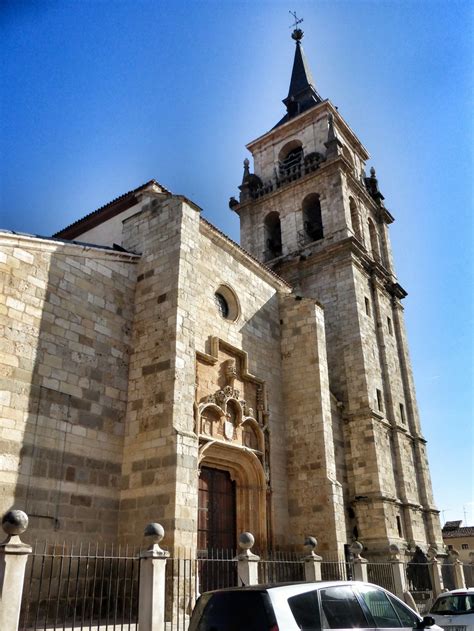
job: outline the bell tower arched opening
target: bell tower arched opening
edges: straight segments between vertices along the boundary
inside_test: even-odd
[[[282,250],[281,227],[279,213],[274,211],[269,213],[265,218],[264,223],[265,245],[265,260],[270,260],[282,255]]]
[[[304,200],[302,205],[304,229],[306,234],[312,241],[316,241],[322,239],[324,236],[321,209],[319,194],[309,194]]]

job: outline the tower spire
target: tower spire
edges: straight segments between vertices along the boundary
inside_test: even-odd
[[[276,126],[280,125],[297,115],[305,111],[318,104],[322,99],[316,90],[314,80],[312,76],[310,68],[305,56],[301,43],[304,33],[302,29],[297,26],[304,20],[297,18],[296,13],[290,11],[295,20],[293,30],[291,36],[296,43],[296,47],[291,77],[288,95],[283,101],[287,109],[287,114]]]

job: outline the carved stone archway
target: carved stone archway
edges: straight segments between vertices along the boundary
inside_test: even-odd
[[[250,531],[255,537],[257,549],[265,549],[267,542],[266,489],[266,478],[262,464],[254,452],[248,449],[217,441],[207,443],[202,446],[199,465],[228,471],[232,479],[236,484],[236,527],[237,535],[245,531]]]

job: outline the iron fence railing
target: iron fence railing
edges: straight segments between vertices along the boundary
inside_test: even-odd
[[[198,552],[197,568],[199,591],[202,592],[234,586],[238,585],[237,570],[237,566],[234,559],[236,555],[235,550],[229,549],[211,549]]]
[[[454,567],[452,561],[448,555],[442,564],[441,569],[443,581],[444,589],[451,590],[455,589],[455,584]]]
[[[348,568],[349,564],[343,561],[322,561],[321,566],[321,574],[322,580],[349,580],[348,573]]]
[[[429,563],[416,563],[410,560],[405,566],[406,577],[408,590],[411,594],[415,603],[419,613],[423,615],[428,611],[433,599],[433,592],[431,575]]]
[[[395,592],[395,586],[393,573],[393,569],[390,563],[376,563],[368,562],[367,567],[368,581],[384,588],[393,593]]]
[[[97,631],[133,631],[137,629],[140,568],[140,550],[114,546],[92,547],[44,544],[35,547],[28,560],[25,575],[19,631]],[[205,550],[193,556],[189,550],[180,550],[166,560],[165,613],[166,630],[186,631],[195,602],[201,592],[240,585],[235,550]],[[305,563],[303,555],[295,551],[268,551],[259,553],[258,582],[264,584],[305,581]],[[426,612],[433,598],[429,564],[408,562],[405,566],[407,585],[421,614]],[[393,564],[370,561],[367,565],[368,581],[395,593]],[[324,559],[321,563],[322,580],[351,580],[355,574],[352,561]],[[446,560],[441,567],[445,587],[450,588],[454,586],[453,564]],[[474,586],[474,568],[472,564],[464,564],[464,574],[467,586]]]
[[[464,563],[463,566],[464,575],[466,584],[466,587],[474,587],[474,564],[470,563]]]
[[[259,583],[266,584],[271,584],[283,582],[290,582],[305,581],[304,563],[301,559],[301,555],[288,551],[271,551],[265,555],[265,557],[259,561],[258,568],[258,577]]]
[[[139,563],[138,550],[134,551],[126,547],[100,546],[59,546],[46,543],[39,547],[35,546],[26,566],[19,630],[24,631],[37,631],[75,629],[87,630],[96,628],[126,631],[134,629],[138,621]]]
[[[199,574],[199,565],[200,561],[184,553],[178,554],[173,557],[168,559],[166,565],[165,606],[165,628],[174,631],[186,631],[188,627],[190,617],[199,592],[198,580]]]

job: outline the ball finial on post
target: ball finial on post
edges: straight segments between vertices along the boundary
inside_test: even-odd
[[[19,542],[19,536],[27,530],[29,521],[27,515],[23,510],[13,509],[4,514],[2,518],[2,527],[9,540],[16,537]]]

